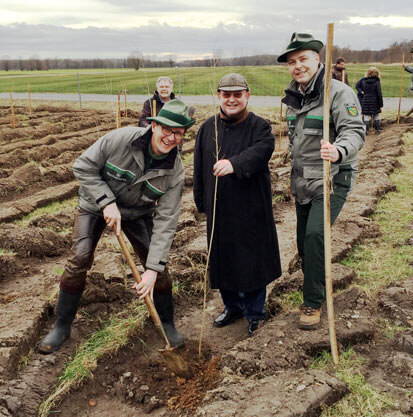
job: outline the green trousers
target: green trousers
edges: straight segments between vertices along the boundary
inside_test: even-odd
[[[301,205],[296,202],[297,225],[297,243],[299,256],[301,257],[304,276],[303,294],[304,298],[304,305],[319,309],[325,298],[325,273],[324,250],[324,226],[323,203],[323,194],[317,196],[308,204]],[[333,225],[343,206],[350,190],[350,185],[344,186],[334,185],[334,194],[330,194],[330,213],[331,225]]]

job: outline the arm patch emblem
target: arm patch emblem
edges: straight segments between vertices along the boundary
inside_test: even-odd
[[[356,106],[354,105],[346,105],[346,109],[347,109],[349,115],[352,116],[357,116],[359,114]]]

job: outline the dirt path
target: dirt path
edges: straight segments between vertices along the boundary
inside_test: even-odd
[[[223,329],[215,329],[211,323],[223,308],[217,292],[209,292],[206,313],[204,357],[199,360],[197,353],[202,311],[202,282],[206,248],[205,220],[196,213],[191,192],[191,167],[187,169],[183,208],[170,260],[171,272],[183,295],[176,299],[177,325],[189,340],[184,353],[197,372],[193,380],[183,381],[168,373],[156,352],[163,345],[149,321],[143,334],[137,335],[115,355],[100,362],[92,380],[64,398],[55,410],[62,416],[108,416],[113,414],[131,417],[148,413],[154,416],[317,416],[324,404],[332,404],[346,394],[347,388],[339,381],[325,373],[307,370],[313,356],[330,346],[326,326],[310,334],[297,331],[297,313],[280,313],[278,294],[299,290],[303,279],[296,260],[294,206],[288,195],[289,166],[285,161],[286,138],[281,149],[274,153],[271,163],[274,199],[274,207],[282,258],[283,276],[269,287],[268,310],[272,315],[253,338],[247,339],[247,324],[245,319]],[[112,113],[72,111],[50,107],[41,109],[34,114],[35,130],[22,126],[15,136],[6,129],[0,132],[0,156],[11,165],[0,168],[0,248],[6,250],[0,259],[0,416],[36,416],[39,405],[57,385],[56,378],[81,342],[102,325],[98,317],[105,319],[110,313],[126,311],[134,295],[131,290],[132,278],[123,263],[110,232],[100,241],[80,311],[74,323],[72,337],[57,354],[49,356],[38,355],[34,349],[53,322],[54,296],[70,243],[69,234],[72,217],[70,207],[53,214],[38,215],[27,227],[13,221],[52,201],[64,200],[76,193],[76,186],[71,175],[50,175],[68,171],[71,161],[101,134],[114,127]],[[382,134],[369,136],[361,155],[359,181],[334,228],[333,253],[335,287],[344,289],[355,279],[354,272],[337,264],[360,240],[380,233],[369,217],[380,197],[394,188],[388,178],[403,151],[400,137],[413,124],[388,125]],[[410,364],[401,347],[393,367],[384,366],[384,351],[390,348],[388,341],[377,341],[372,320],[377,305],[355,289],[340,293],[336,300],[338,338],[341,346],[355,345],[362,350],[373,340],[380,366],[373,367],[376,382],[385,384],[391,370],[396,394],[401,396],[412,387],[411,376],[405,374],[401,363]],[[383,302],[389,314],[403,314],[395,311],[393,298],[408,300],[413,290],[406,284],[401,289],[384,295]],[[191,154],[194,142],[194,132],[185,145],[184,154]],[[406,301],[403,319],[407,324],[413,315]],[[413,411],[413,403],[405,401],[405,411]],[[56,129],[54,124],[57,119],[66,120]],[[0,107],[0,119],[8,110]],[[90,406],[89,399],[96,400],[96,406]],[[22,175],[15,175],[16,167],[21,170]],[[125,123],[135,123],[132,118]]]

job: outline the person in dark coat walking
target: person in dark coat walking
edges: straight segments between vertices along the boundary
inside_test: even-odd
[[[162,76],[157,79],[156,84],[156,89],[152,98],[145,100],[138,125],[141,127],[146,127],[151,123],[147,118],[153,116],[153,102],[156,101],[156,117],[159,113],[159,112],[165,103],[175,98],[173,91],[173,82],[168,76]]]
[[[363,77],[358,81],[357,82],[355,87],[357,91],[357,95],[360,105],[361,106],[363,98],[362,82],[366,79],[366,73],[364,77]]]
[[[368,134],[372,117],[373,119],[373,123],[376,133],[381,133],[379,114],[381,112],[383,105],[383,99],[382,95],[379,70],[375,67],[370,67],[366,74],[366,78],[362,81],[361,86],[363,96],[362,105],[361,103],[363,118],[366,128],[366,134]]]
[[[281,275],[281,265],[276,228],[273,215],[270,177],[268,162],[274,149],[274,140],[269,123],[262,118],[247,110],[247,105],[250,94],[247,82],[241,74],[228,74],[221,79],[218,86],[218,99],[221,107],[219,113],[204,122],[197,135],[194,156],[194,199],[199,213],[206,213],[208,243],[212,240],[210,263],[210,283],[212,288],[220,290],[225,309],[214,321],[214,327],[223,327],[245,316],[249,322],[248,333],[251,336],[265,316],[264,306],[266,295],[266,286]],[[214,218],[214,195],[216,178],[218,176],[214,235],[211,236]]]

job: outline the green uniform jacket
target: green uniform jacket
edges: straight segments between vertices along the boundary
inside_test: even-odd
[[[291,180],[291,186],[292,192],[299,204],[307,204],[316,196],[323,193],[323,161],[320,155],[320,141],[323,137],[324,66],[320,64],[320,68],[308,86],[304,95],[299,92],[299,85],[295,80],[290,83],[283,101],[288,106],[287,113],[288,131],[292,161]],[[335,80],[331,80],[330,103],[330,142],[334,143],[341,155],[341,159],[335,163],[331,164],[331,180],[343,182],[344,186],[352,188],[357,170],[357,154],[364,144],[365,136],[365,128],[360,113],[360,107],[356,95],[350,87],[343,83]]]
[[[160,272],[164,270],[176,228],[180,210],[182,190],[184,182],[184,171],[181,159],[175,147],[160,164],[144,173],[145,161],[143,149],[148,146],[152,134],[150,125],[148,128],[128,127],[115,130],[104,135],[83,153],[74,163],[73,170],[76,177],[80,181],[79,198],[79,206],[86,211],[102,215],[102,208],[115,201],[121,213],[122,219],[130,220],[145,216],[153,216],[153,231],[146,264],[146,268]]]

